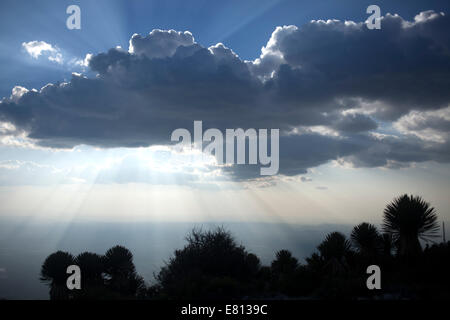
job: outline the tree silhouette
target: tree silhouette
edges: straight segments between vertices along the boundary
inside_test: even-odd
[[[381,242],[382,252],[385,257],[390,257],[394,248],[394,242],[391,234],[389,233],[383,233],[381,237]]]
[[[59,300],[66,299],[70,298],[70,290],[67,289],[66,283],[68,275],[66,272],[67,271],[67,267],[74,264],[74,257],[69,253],[61,251],[57,251],[47,257],[43,264],[41,268],[41,273],[40,280],[45,283],[50,287],[50,299],[55,300]]]
[[[320,254],[325,260],[329,260],[334,258],[339,260],[345,257],[351,250],[351,244],[342,233],[338,232],[332,232],[327,235],[322,243],[318,247]]]
[[[254,255],[247,253],[243,246],[237,245],[231,234],[221,227],[211,231],[204,231],[195,228],[186,238],[187,244],[183,249],[175,251],[173,256],[160,271],[156,278],[163,294],[177,298],[213,298],[238,296],[248,291],[248,287],[257,275],[260,267],[259,259]]]
[[[118,245],[108,250],[105,254],[103,260],[106,277],[106,284],[111,291],[118,293],[123,296],[134,296],[140,292],[145,286],[143,278],[137,275],[133,261],[133,255],[127,248]]]
[[[133,262],[133,256],[129,250],[121,246],[115,246],[107,251],[104,256],[89,252],[80,253],[75,259],[71,254],[66,252],[58,251],[48,256],[42,265],[40,280],[50,286],[50,299],[124,299],[140,297],[145,293],[146,287],[143,278],[137,274]],[[66,272],[68,265],[76,265],[80,267],[81,273],[81,290],[68,290],[66,283],[69,276]]]
[[[95,298],[95,295],[99,293],[104,291],[104,280],[103,276],[104,268],[104,261],[103,257],[95,253],[88,252],[84,252],[75,257],[75,264],[79,266],[82,271],[81,284],[81,295],[82,295],[88,298]]]
[[[247,253],[245,256],[245,258],[244,265],[246,269],[244,271],[245,274],[251,275],[255,275],[260,271],[261,267],[260,259],[256,255],[251,253]]]
[[[324,260],[318,253],[314,252],[311,256],[306,258],[307,266],[307,268],[311,271],[315,273],[317,273],[321,272],[324,266]]]
[[[276,258],[271,264],[272,277],[273,281],[272,286],[275,290],[279,290],[281,293],[290,295],[294,294],[299,291],[299,286],[298,279],[300,275],[298,271],[299,264],[297,259],[293,257],[290,251],[286,250],[281,250],[276,253]]]
[[[298,260],[294,257],[292,255],[290,251],[286,250],[281,250],[276,253],[276,259],[272,262],[271,266],[273,274],[286,274],[293,273],[296,269],[298,265]]]
[[[375,257],[381,253],[382,249],[382,240],[376,226],[365,222],[355,226],[352,231],[350,237],[353,245],[359,253],[365,257]]]
[[[398,248],[397,253],[402,256],[417,256],[422,250],[419,239],[428,240],[436,236],[439,229],[437,221],[437,215],[435,209],[427,202],[419,196],[408,196],[406,194],[394,199],[391,203],[387,205],[384,211],[383,230],[387,233],[391,234]]]
[[[306,263],[302,264],[287,250],[278,251],[270,266],[261,266],[259,258],[238,244],[230,232],[220,227],[209,231],[194,228],[186,237],[187,243],[182,249],[178,249],[155,276],[157,283],[147,288],[143,279],[136,272],[132,253],[124,246],[115,246],[108,250],[104,256],[84,251],[75,258],[69,253],[58,251],[48,256],[42,266],[40,280],[50,286],[50,299],[134,299],[138,298],[157,299],[222,299],[303,297],[340,299],[369,298],[378,297],[381,292],[369,292],[366,286],[367,266],[374,263],[382,267],[385,284],[382,290],[389,290],[401,298],[433,297],[448,299],[450,295],[448,289],[450,282],[450,242],[428,245],[421,254],[419,239],[430,239],[437,235],[438,228],[436,211],[420,197],[404,195],[395,199],[384,209],[383,229],[384,233],[380,234],[374,225],[364,222],[353,227],[349,240],[340,232],[329,233],[317,247],[318,251],[306,258]],[[66,270],[70,264],[77,264],[81,270],[82,290],[69,291],[66,286],[67,277]],[[414,259],[404,259],[405,256],[414,256]],[[397,255],[391,255],[396,248]]]
[[[111,278],[125,276],[135,271],[135,267],[133,261],[133,254],[126,248],[122,246],[118,245],[111,248],[105,253],[104,257],[105,271]]]
[[[351,244],[342,233],[338,232],[332,232],[326,236],[322,243],[318,247],[320,257],[324,260],[325,264],[324,268],[328,271],[327,272],[333,275],[343,274],[347,273],[348,269],[348,256],[352,253],[351,248]]]

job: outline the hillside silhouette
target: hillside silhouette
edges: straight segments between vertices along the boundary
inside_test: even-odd
[[[41,281],[48,285],[50,298],[56,300],[79,299],[263,299],[283,299],[287,298],[310,299],[437,299],[450,297],[450,242],[439,241],[440,233],[437,213],[431,205],[420,197],[405,194],[394,199],[384,210],[381,230],[369,223],[364,222],[354,226],[349,238],[339,232],[330,232],[303,264],[287,250],[280,249],[269,266],[261,265],[260,259],[236,241],[230,232],[221,227],[211,230],[193,229],[186,237],[186,245],[181,249],[177,249],[156,275],[152,284],[146,284],[143,278],[137,274],[132,253],[124,246],[114,246],[103,255],[87,252],[74,256],[67,252],[57,251],[46,258],[41,269]],[[67,276],[66,270],[69,265],[78,265],[81,270],[81,290],[69,290],[66,285]],[[366,272],[370,264],[381,267],[381,290],[367,290],[366,281],[369,276]],[[421,242],[426,244],[423,249]]]

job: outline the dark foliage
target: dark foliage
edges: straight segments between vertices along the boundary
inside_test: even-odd
[[[450,298],[450,242],[427,245],[423,251],[419,239],[430,240],[436,236],[438,229],[436,211],[420,197],[403,195],[397,198],[384,210],[383,233],[379,232],[376,226],[368,223],[362,223],[354,227],[348,240],[344,234],[337,232],[329,233],[313,253],[302,263],[287,250],[278,251],[270,266],[261,266],[259,258],[237,243],[230,233],[222,228],[206,231],[195,229],[187,235],[185,247],[176,251],[155,276],[156,285],[146,287],[143,279],[136,272],[132,254],[126,247],[116,246],[108,250],[104,257],[87,251],[74,258],[70,253],[59,251],[49,255],[42,265],[41,280],[50,286],[50,299],[225,299],[264,298],[275,299],[294,298],[345,299],[387,299]],[[82,290],[69,291],[66,286],[66,267],[75,263],[82,269]],[[368,290],[366,283],[368,277],[367,267],[373,264],[379,266],[382,273],[382,290]]]
[[[133,261],[133,256],[129,250],[121,246],[115,246],[107,251],[104,256],[89,252],[80,253],[75,259],[71,254],[60,251],[49,255],[42,266],[41,275],[41,281],[49,285],[50,289],[50,299],[129,299],[141,297],[145,291],[145,284],[143,278],[137,275]],[[66,282],[69,275],[66,272],[68,266],[73,264],[78,265],[82,271],[81,282],[81,290],[68,290]]]
[[[380,234],[375,226],[371,224],[367,223],[361,223],[353,228],[351,235],[351,239],[353,247],[363,256],[369,257],[373,257],[378,255],[382,252],[383,248],[383,242]]]
[[[45,283],[50,287],[50,298],[53,300],[57,300],[68,299],[71,295],[71,291],[67,289],[66,283],[68,274],[66,272],[68,266],[73,265],[75,260],[73,256],[69,253],[61,251],[57,251],[47,257],[43,264],[41,268],[41,275],[40,280]]]
[[[421,248],[419,238],[423,240],[430,240],[437,236],[439,230],[439,226],[437,222],[437,215],[433,207],[419,196],[409,196],[405,194],[393,200],[384,210],[383,229],[385,232],[391,234],[397,246],[397,251],[399,255],[411,257],[417,256],[421,252]]]
[[[212,231],[204,231],[200,229],[194,229],[186,238],[187,244],[183,249],[175,251],[174,255],[161,270],[157,276],[160,293],[168,297],[179,298],[209,298],[242,297],[254,291],[256,277],[260,268],[260,261],[255,255],[247,252],[243,246],[237,244],[231,234],[222,228],[218,228]]]

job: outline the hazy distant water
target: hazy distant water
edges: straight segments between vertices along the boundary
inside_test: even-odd
[[[86,250],[102,254],[109,248],[118,244],[123,245],[132,251],[137,271],[149,282],[153,281],[153,275],[171,255],[176,248],[182,248],[185,243],[184,239],[187,233],[194,227],[202,227],[206,229],[215,226],[222,225],[232,232],[237,240],[241,243],[250,251],[258,255],[264,264],[269,264],[273,259],[276,251],[282,249],[288,249],[301,261],[313,252],[326,233],[333,231],[341,231],[348,234],[352,226],[344,225],[317,225],[313,226],[265,223],[167,223],[103,223],[95,222],[57,223],[36,223],[0,220],[0,298],[19,299],[48,299],[48,288],[39,281],[40,266],[46,257],[51,253],[58,250],[68,251],[75,255]]]

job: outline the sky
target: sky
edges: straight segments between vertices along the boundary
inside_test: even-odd
[[[100,253],[119,242],[127,245],[135,254],[139,271],[149,278],[159,265],[143,270],[150,255],[165,260],[193,225],[225,224],[253,251],[269,262],[275,250],[284,246],[301,259],[311,252],[326,232],[338,229],[346,233],[352,225],[366,221],[380,226],[385,205],[403,193],[420,195],[435,207],[440,220],[450,222],[450,61],[450,4],[447,0],[411,1],[320,0],[316,1],[248,0],[244,1],[42,0],[1,0],[0,5],[0,283],[0,297],[44,297],[47,289],[29,284],[38,276],[40,262],[53,250],[64,249],[76,253],[86,249]],[[177,149],[170,135],[178,128],[185,129],[194,136],[194,121],[202,121],[203,130],[216,129],[224,134],[229,129],[279,130],[279,164],[277,175],[261,175],[262,164],[221,164],[216,157],[189,148]],[[68,29],[66,8],[75,4],[81,9],[81,29]],[[380,29],[368,29],[366,8],[374,3],[381,8]],[[151,237],[154,247],[146,251],[138,243]],[[268,147],[273,158],[275,142],[271,140]],[[24,277],[27,262],[31,273]],[[24,291],[13,289],[19,282]]]
[[[378,1],[382,16],[380,30],[369,30],[365,23],[369,2],[358,1],[193,1],[134,1],[1,1],[0,63],[2,67],[0,79],[0,214],[2,218],[115,221],[265,221],[295,223],[351,223],[363,220],[379,224],[385,204],[402,193],[420,194],[435,206],[442,220],[449,219],[450,99],[449,18],[448,1]],[[194,120],[203,121],[203,132],[209,128],[279,129],[279,171],[275,176],[260,176],[260,165],[219,165],[214,157],[203,156],[194,150],[176,151],[169,137],[176,128],[185,128],[192,133]],[[81,8],[81,29],[68,29],[66,8],[73,3]]]

